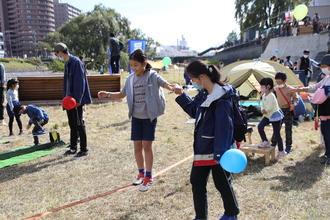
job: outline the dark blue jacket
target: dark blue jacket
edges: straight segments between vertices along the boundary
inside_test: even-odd
[[[23,114],[27,114],[28,115],[30,119],[28,123],[28,125],[32,125],[32,120],[30,120],[36,117],[39,117],[39,121],[47,121],[49,120],[49,116],[48,115],[45,111],[34,105],[28,105],[25,112],[23,112]]]
[[[221,156],[229,149],[234,147],[235,142],[233,136],[233,110],[232,101],[230,97],[236,94],[236,90],[232,85],[221,86],[216,84],[209,98],[207,90],[203,89],[192,99],[185,93],[177,97],[176,101],[183,109],[187,113],[192,117],[196,119],[194,134],[194,161],[195,165],[215,165],[214,160],[219,161]],[[215,101],[216,102],[216,106],[212,108],[211,103]]]
[[[63,98],[67,96],[72,96],[76,101],[76,102],[82,104],[80,105],[88,104],[92,103],[92,100],[89,86],[88,81],[84,67],[80,60],[76,57],[71,55],[65,66],[65,70],[63,82]]]
[[[124,45],[123,43],[116,38],[110,38],[109,43],[110,41],[110,48],[111,54],[109,55],[114,56],[119,56],[122,49],[123,49]]]

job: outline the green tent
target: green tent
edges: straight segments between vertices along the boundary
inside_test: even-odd
[[[224,67],[220,71],[222,75],[223,80],[226,76],[228,79],[230,84],[237,88],[240,95],[247,96],[254,91],[260,91],[260,86],[258,82],[263,78],[268,77],[272,78],[275,84],[275,74],[278,72],[285,72],[287,76],[287,84],[294,87],[303,87],[303,84],[293,71],[281,64],[273,61],[267,60],[247,60],[235,62]],[[308,112],[313,113],[313,109],[309,101],[304,99],[305,106]]]

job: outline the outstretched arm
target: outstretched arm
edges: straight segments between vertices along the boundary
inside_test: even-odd
[[[119,92],[111,92],[103,91],[99,91],[98,93],[98,97],[99,99],[106,98],[121,99],[125,97],[125,95],[123,93]]]
[[[291,92],[308,92],[308,87],[301,87],[303,88],[298,88],[290,89]]]

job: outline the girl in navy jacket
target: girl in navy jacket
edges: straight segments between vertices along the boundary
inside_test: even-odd
[[[224,205],[225,211],[220,220],[236,220],[239,209],[231,183],[231,175],[219,165],[220,158],[226,150],[236,147],[233,137],[233,109],[231,96],[236,95],[236,90],[232,86],[220,81],[220,74],[216,67],[198,60],[191,63],[187,68],[187,73],[191,80],[194,87],[200,90],[198,94],[192,99],[185,93],[181,87],[175,88],[175,93],[180,95],[175,100],[189,116],[196,119],[194,134],[194,162],[192,168],[190,179],[192,186],[194,205],[196,215],[195,219],[208,219],[207,206],[207,194],[206,185],[211,171],[215,185],[222,197]],[[216,106],[212,108],[211,104]]]

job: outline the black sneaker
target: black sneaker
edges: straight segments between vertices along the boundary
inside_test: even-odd
[[[327,155],[322,155],[317,158],[323,159],[327,159],[328,158]]]
[[[72,155],[76,153],[77,151],[78,150],[76,150],[72,149],[68,150],[64,153],[59,156],[65,157],[69,155]]]
[[[88,152],[86,151],[81,151],[77,153],[72,159],[78,159],[84,157],[88,155]]]

